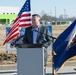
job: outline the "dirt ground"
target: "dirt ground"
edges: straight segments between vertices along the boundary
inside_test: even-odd
[[[4,26],[0,26],[0,53],[5,53],[6,51],[6,47],[7,46],[3,45],[3,43],[6,37],[6,27]],[[66,25],[62,26],[58,25],[56,26],[52,26],[52,35],[57,38],[59,35],[60,34],[69,26],[64,26]]]
[[[7,52],[6,54],[6,45],[3,45],[3,43],[6,37],[6,27],[4,26],[0,26],[0,62],[5,63],[6,61],[10,61],[8,62],[11,63],[10,59],[11,60],[14,62],[12,63],[16,62],[17,58],[16,60],[16,52],[12,52],[8,54]],[[56,38],[69,26],[67,25],[59,25],[55,26],[52,26],[52,33],[53,37],[57,37]],[[48,51],[48,61],[51,61],[51,51]],[[76,59],[76,57],[74,58],[72,59]],[[7,59],[4,61],[2,60]],[[5,58],[6,57],[8,58]]]

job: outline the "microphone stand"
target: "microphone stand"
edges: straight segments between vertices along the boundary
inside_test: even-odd
[[[46,35],[50,37],[51,39],[52,37],[52,75],[54,75],[54,54],[55,56],[53,48],[54,39],[57,39],[55,37],[48,35],[36,30],[32,30],[37,32],[38,32],[38,33]]]
[[[16,47],[16,43],[19,39],[23,37],[23,36],[24,35],[20,36],[12,42],[11,42],[10,46],[12,47]]]

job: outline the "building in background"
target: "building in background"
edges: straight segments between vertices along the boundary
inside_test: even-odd
[[[19,7],[12,7],[4,6],[0,6],[0,24],[8,24],[6,25],[11,24],[12,24],[12,23],[17,16],[17,15],[19,11]]]

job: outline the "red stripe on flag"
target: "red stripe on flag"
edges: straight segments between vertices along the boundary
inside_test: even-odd
[[[18,26],[22,27],[26,27],[31,26],[31,23],[27,24],[21,24]]]
[[[7,37],[18,31],[18,27],[17,26],[14,30],[9,33]]]
[[[19,18],[18,16],[14,21],[14,24]]]
[[[8,42],[17,37],[18,35],[19,37],[19,33],[17,33],[12,36],[7,40]]]
[[[21,34],[17,33],[15,34],[12,36],[11,36],[7,39],[5,41],[3,44],[3,45],[8,42],[9,42],[13,39],[20,35]]]
[[[8,33],[8,34],[15,28],[19,25],[19,18],[13,25]]]
[[[25,13],[20,16],[23,17],[26,16],[24,17],[31,16],[31,14],[29,13]]]
[[[20,22],[24,22],[31,21],[30,17],[29,19],[21,19]]]
[[[15,37],[13,36],[15,35],[20,34],[20,29],[21,28],[17,27],[15,29],[8,34],[6,39],[3,45],[8,42],[10,41],[11,41],[10,38],[11,36]],[[11,39],[15,39],[13,38],[11,38]],[[16,36],[16,37],[17,37],[18,36]],[[8,40],[9,38],[9,41]]]

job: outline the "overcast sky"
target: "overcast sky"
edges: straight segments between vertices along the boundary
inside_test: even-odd
[[[67,16],[71,17],[75,16],[76,18],[76,0],[31,0],[31,9],[32,13],[36,13],[41,14],[43,12],[44,12],[50,15],[55,16],[55,12],[57,17],[60,15],[69,15]],[[26,0],[0,0],[0,6],[12,6],[21,8]]]

